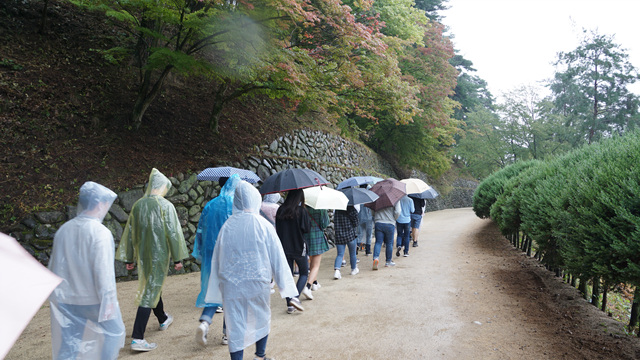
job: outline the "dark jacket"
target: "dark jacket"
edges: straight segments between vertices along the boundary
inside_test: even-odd
[[[342,245],[347,244],[355,239],[357,235],[356,230],[359,224],[358,213],[353,206],[348,206],[346,211],[342,210],[336,210],[334,214],[335,236],[335,245]]]
[[[311,221],[309,215],[302,207],[298,206],[296,210],[296,216],[292,219],[282,219],[282,207],[279,208],[276,214],[276,230],[282,244],[285,255],[299,256],[306,255],[306,249],[308,249],[308,244],[305,244],[304,234],[309,232],[311,227]]]

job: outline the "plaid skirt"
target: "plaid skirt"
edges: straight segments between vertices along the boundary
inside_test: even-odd
[[[325,236],[323,231],[316,229],[311,231],[309,238],[309,249],[308,253],[310,256],[319,255],[329,250],[329,247]]]

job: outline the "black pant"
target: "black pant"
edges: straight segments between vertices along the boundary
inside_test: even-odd
[[[160,324],[164,323],[167,319],[163,306],[162,298],[160,296],[158,303],[155,308],[138,307],[137,313],[135,318],[133,331],[132,338],[135,339],[144,339],[144,334],[152,309],[154,314],[157,318]]]
[[[297,284],[296,283],[299,295],[306,285],[308,279],[309,269],[309,263],[306,255],[302,256],[286,255],[287,260],[291,270],[293,276],[294,268],[294,261],[298,266],[299,272]],[[291,298],[286,298],[288,306]]]

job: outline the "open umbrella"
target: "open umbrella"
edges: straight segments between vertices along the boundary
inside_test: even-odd
[[[234,174],[238,174],[242,180],[244,180],[250,183],[256,183],[261,180],[256,174],[251,171],[237,168],[233,167],[226,166],[224,167],[220,167],[208,168],[204,170],[197,175],[197,180],[208,181],[219,181],[220,178],[224,177],[228,178]]]
[[[392,178],[388,178],[373,185],[370,190],[378,195],[378,199],[371,203],[366,204],[364,205],[376,211],[377,211],[383,208],[394,206],[401,198],[407,194],[406,189],[406,184],[397,180]]]
[[[361,188],[348,187],[348,188],[338,190],[345,194],[349,201],[347,205],[353,205],[369,203],[375,201],[380,197],[377,194],[367,189]]]
[[[370,176],[354,176],[356,177],[351,177],[343,181],[339,184],[338,183],[337,189],[341,189],[355,186],[359,186],[365,184],[374,184],[384,179],[376,177]]]
[[[434,188],[430,187],[429,189],[421,193],[416,193],[410,194],[407,196],[411,197],[423,199],[435,199],[439,194]]]
[[[0,359],[4,358],[20,335],[47,298],[62,280],[38,262],[14,239],[0,232],[0,271],[3,275],[0,278],[0,318]]]
[[[303,189],[305,197],[305,204],[315,209],[331,209],[346,210],[349,200],[345,194],[339,191],[323,186],[316,186]]]
[[[293,168],[278,172],[272,175],[265,180],[260,188],[260,193],[263,195],[273,193],[305,188],[314,186],[327,185],[329,182],[316,172],[309,169]]]
[[[406,184],[406,190],[408,194],[421,193],[431,188],[428,184],[423,181],[424,180],[413,178],[407,178],[409,179],[405,179],[399,180],[402,182]]]

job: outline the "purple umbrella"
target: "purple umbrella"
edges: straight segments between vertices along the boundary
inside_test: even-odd
[[[392,178],[388,178],[373,185],[370,190],[378,195],[380,197],[375,201],[364,205],[375,211],[388,207],[394,206],[402,197],[406,195],[406,184]]]

